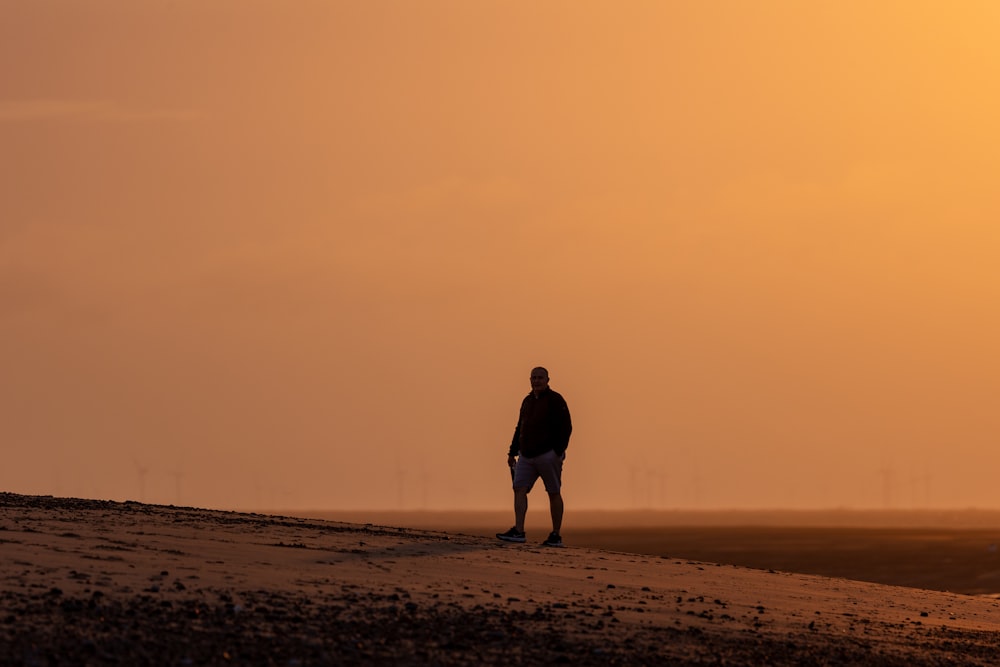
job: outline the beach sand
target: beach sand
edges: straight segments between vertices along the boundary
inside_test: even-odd
[[[564,539],[576,546],[834,577],[976,595],[1000,595],[1000,513],[993,511],[941,511],[919,510],[895,511],[787,511],[580,511],[570,512],[564,525]],[[306,517],[353,522],[360,521],[489,537],[510,525],[512,512],[426,511],[364,512],[303,512]],[[531,538],[539,542],[550,525],[546,507],[530,511],[525,525]]]
[[[0,664],[35,665],[316,665],[479,664],[984,665],[994,664],[1000,644],[1000,603],[995,599],[773,570],[576,547],[560,549],[501,543],[489,537],[406,528],[168,506],[0,494]]]

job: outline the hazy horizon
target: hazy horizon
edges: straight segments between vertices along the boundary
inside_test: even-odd
[[[564,477],[567,509],[1000,508],[999,470],[1000,210],[1000,95],[1000,8],[991,3],[595,2],[256,0],[0,1],[0,397],[0,490],[222,508],[503,510],[511,506],[506,454],[531,367],[543,364],[570,406],[575,426]]]

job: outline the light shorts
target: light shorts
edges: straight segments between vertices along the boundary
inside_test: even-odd
[[[546,492],[551,494],[561,492],[561,475],[565,454],[559,455],[551,450],[534,458],[519,456],[515,468],[513,484],[514,488],[525,488],[530,491],[539,476],[543,481]]]

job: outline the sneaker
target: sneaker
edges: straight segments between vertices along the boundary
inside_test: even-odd
[[[542,544],[545,546],[556,547],[564,547],[561,537],[558,533],[551,532],[548,537]]]
[[[516,529],[516,527],[513,527],[504,533],[497,533],[496,537],[501,540],[505,541],[522,543],[526,541],[525,533]]]

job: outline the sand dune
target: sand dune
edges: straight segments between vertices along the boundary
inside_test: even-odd
[[[1000,647],[1000,604],[992,599],[815,576],[599,550],[503,544],[482,536],[213,510],[0,494],[0,660],[3,664],[304,665],[343,664],[737,664],[989,665]]]

